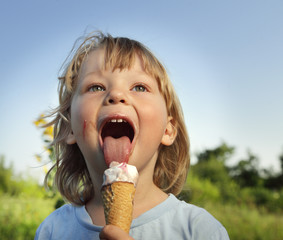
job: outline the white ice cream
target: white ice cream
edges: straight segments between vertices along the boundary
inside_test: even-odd
[[[132,183],[136,186],[138,178],[138,172],[135,166],[124,163],[119,163],[114,161],[113,163],[112,161],[109,168],[105,170],[103,177],[103,185],[101,186],[105,186],[111,184],[115,182],[128,182]]]

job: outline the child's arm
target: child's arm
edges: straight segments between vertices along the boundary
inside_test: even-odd
[[[99,236],[101,240],[134,240],[133,238],[129,236],[126,232],[121,229],[120,228],[113,225],[106,225],[101,231]]]

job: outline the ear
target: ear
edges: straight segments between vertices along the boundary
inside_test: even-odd
[[[167,125],[163,136],[161,142],[164,145],[168,146],[172,145],[177,135],[176,123],[173,118],[174,117],[168,116],[167,123]]]
[[[71,131],[66,138],[65,142],[70,145],[75,144],[76,143],[76,139],[73,133],[73,131]]]

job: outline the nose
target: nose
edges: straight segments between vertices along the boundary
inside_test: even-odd
[[[116,89],[114,89],[110,91],[105,100],[105,104],[107,105],[112,104],[116,104],[121,103],[126,104],[128,103],[128,99],[126,95],[123,91]]]

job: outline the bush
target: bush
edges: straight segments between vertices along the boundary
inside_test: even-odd
[[[272,190],[269,190],[265,188],[261,187],[256,187],[258,188],[246,188],[242,189],[240,193],[241,195],[241,203],[250,206],[258,207],[261,209],[266,210],[272,212],[282,212],[283,210],[283,190],[280,191],[280,192]]]
[[[207,201],[211,201],[216,202],[214,201],[219,201],[220,197],[220,193],[218,188],[207,179],[203,180],[192,174],[189,174],[189,175],[183,190],[180,195],[179,198],[187,202],[193,203],[197,203],[198,205],[202,205],[203,203]]]
[[[210,161],[205,161],[198,163],[195,165],[191,167],[191,170],[192,174],[196,175],[200,178],[203,179],[207,179],[211,181],[213,183],[224,183],[228,181],[230,181],[230,177],[224,163],[216,160],[208,160]]]
[[[1,240],[11,240],[9,239],[18,240],[27,240],[34,239],[35,234],[36,230],[40,224],[54,209],[54,199],[44,199],[28,197],[12,197],[8,195],[2,195],[0,201],[0,232]]]
[[[11,164],[9,167],[5,166],[5,160],[4,156],[0,156],[0,196],[5,194],[6,195],[15,196],[36,197],[41,198],[47,195],[46,191],[45,191],[44,187],[40,186],[36,180],[31,177],[27,177],[24,179],[20,176],[15,176],[13,168]]]
[[[201,189],[206,186],[202,186],[200,185],[206,183],[206,185],[210,182],[210,188],[214,188],[213,192],[218,191],[219,196],[217,200],[221,200],[223,202],[232,202],[237,203],[239,196],[239,187],[230,177],[224,163],[216,160],[210,160],[206,162],[203,161],[193,166],[189,175],[189,180],[191,175],[193,179],[198,179],[200,184],[196,185],[196,189]],[[208,189],[206,194],[210,194]],[[211,195],[212,199],[216,196],[212,196]]]
[[[249,240],[253,239],[260,240],[274,240],[283,239],[283,219],[282,215],[278,214],[273,214],[266,212],[259,212],[256,208],[252,208],[245,205],[237,205],[225,204],[225,205],[218,203],[206,202],[203,207],[206,209],[222,223],[228,232],[230,239],[243,240]]]
[[[283,218],[279,211],[277,206],[281,202],[282,205],[282,191],[280,194],[264,189],[255,189],[249,188],[241,189],[233,182],[229,182],[223,185],[223,189],[219,189],[221,188],[207,179],[201,179],[190,172],[184,188],[179,197],[179,198],[188,202],[204,208],[209,212],[224,225],[228,232],[230,239],[245,240],[255,239],[260,240],[272,240],[283,239],[283,230],[281,226],[283,225]],[[256,204],[265,204],[260,207],[268,206],[274,213],[271,213],[267,211],[259,211]],[[226,192],[232,199],[232,196],[237,195],[236,200],[225,201],[224,199],[229,199],[223,195],[224,188]],[[276,200],[277,205],[271,201]],[[231,193],[229,193],[229,186],[231,189]],[[269,198],[266,197],[270,194]],[[273,206],[274,210],[270,207]]]

